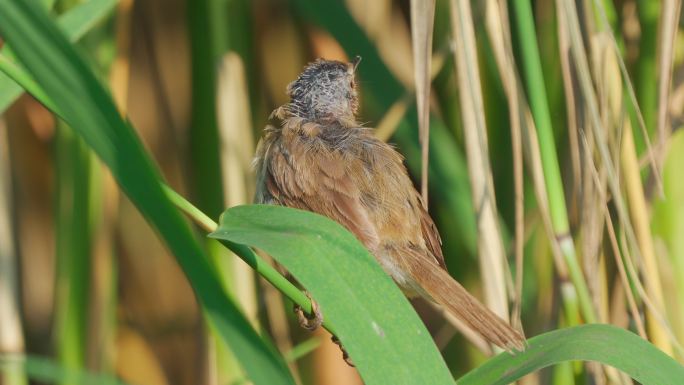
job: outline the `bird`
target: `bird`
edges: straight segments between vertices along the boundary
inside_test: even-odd
[[[365,127],[357,121],[359,102],[356,71],[361,59],[357,56],[352,62],[318,59],[308,64],[294,81],[287,86],[289,102],[275,109],[270,116],[272,123],[265,127],[254,158],[256,177],[255,203],[278,205],[310,211],[328,217],[345,227],[363,244],[408,297],[421,296],[442,306],[450,313],[490,342],[508,351],[523,351],[526,345],[522,333],[509,325],[475,298],[448,273],[441,247],[442,242],[435,224],[424,207],[421,196],[416,190],[403,163],[403,157],[393,146],[376,138],[371,128]]]

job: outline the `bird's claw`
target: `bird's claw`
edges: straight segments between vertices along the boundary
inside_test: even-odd
[[[312,331],[316,330],[323,322],[323,316],[320,310],[318,303],[312,299],[311,295],[306,291],[305,294],[311,302],[312,312],[309,314],[305,313],[301,306],[296,303],[293,310],[297,316],[298,320],[301,327],[307,330]]]

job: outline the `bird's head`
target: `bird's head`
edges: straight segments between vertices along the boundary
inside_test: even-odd
[[[287,92],[291,99],[290,103],[287,107],[288,111],[293,115],[313,121],[354,121],[358,106],[358,98],[355,79],[355,71],[361,59],[358,55],[351,63],[319,59],[307,65],[297,79],[288,85]]]

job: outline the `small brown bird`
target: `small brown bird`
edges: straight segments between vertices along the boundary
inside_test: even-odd
[[[355,235],[375,257],[383,268],[408,296],[420,295],[445,307],[448,311],[491,342],[509,351],[524,349],[525,341],[522,335],[485,307],[448,274],[442,253],[440,236],[411,181],[403,164],[403,157],[389,145],[375,138],[370,128],[362,127],[356,120],[358,101],[354,72],[361,58],[357,57],[352,63],[318,59],[309,65],[287,89],[291,101],[272,112],[271,118],[279,120],[280,126],[267,126],[257,150],[255,162],[257,174],[256,202],[281,205],[316,212],[340,223]]]

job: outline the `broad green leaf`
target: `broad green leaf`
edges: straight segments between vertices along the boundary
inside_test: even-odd
[[[59,25],[71,42],[78,41],[88,31],[108,14],[116,5],[118,0],[91,0],[85,3],[77,5],[59,17]],[[4,73],[0,73],[0,113],[4,112],[24,91],[23,89]],[[6,57],[8,50],[5,46],[0,52],[0,60],[8,61],[10,60]],[[18,69],[20,77],[24,70]]]
[[[159,174],[130,125],[120,117],[111,98],[56,25],[34,1],[0,0],[0,34],[12,46],[17,57],[58,109],[62,118],[79,134],[109,168],[123,190],[165,241],[188,278],[206,314],[230,347],[235,350],[250,380],[257,385],[295,384],[284,361],[270,344],[263,340],[249,324],[233,302],[224,293],[214,272],[211,268],[188,225],[163,192],[160,183]]]
[[[233,207],[224,212],[218,229],[209,236],[214,238],[255,247],[265,251],[287,268],[319,304],[326,322],[330,322],[367,385],[382,384],[454,384],[453,380],[430,335],[406,298],[359,241],[339,224],[325,217],[309,212],[278,206],[249,205]]]
[[[572,360],[595,361],[617,368],[644,385],[681,385],[684,380],[684,367],[651,344],[631,332],[613,326],[600,324],[592,324],[553,331],[530,339],[528,348],[523,352],[514,355],[503,353],[491,359],[481,366],[465,375],[456,382],[460,385],[505,385],[513,382],[532,372],[554,364]]]

